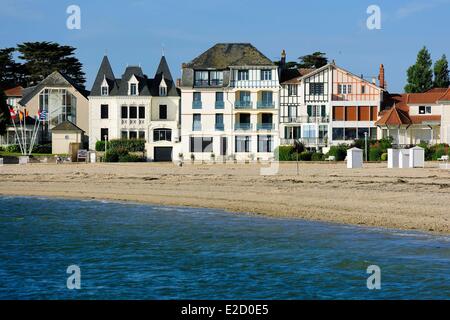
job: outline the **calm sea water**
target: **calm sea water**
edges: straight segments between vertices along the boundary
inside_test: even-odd
[[[30,198],[0,197],[0,299],[256,299],[386,299],[397,298],[450,299],[450,238],[417,233],[363,228],[293,220],[281,220],[233,214],[214,210],[164,207],[135,204]],[[366,268],[373,264],[381,267],[382,289],[377,291],[369,291],[366,286]],[[81,268],[81,290],[67,290],[67,266],[76,264]]]

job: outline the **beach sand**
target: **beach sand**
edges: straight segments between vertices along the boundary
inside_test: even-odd
[[[0,168],[0,195],[40,196],[131,201],[163,205],[188,206],[223,209],[228,211],[249,213],[284,218],[294,218],[369,226],[423,231],[450,234],[450,170],[440,170],[437,163],[427,163],[426,169],[387,169],[385,164],[366,164],[364,169],[347,170],[344,163],[333,164],[301,163],[298,176],[295,163],[281,163],[278,175],[260,176],[260,168],[268,165],[250,164],[185,164],[182,168],[170,163],[139,163],[134,164],[53,164],[5,165]]]

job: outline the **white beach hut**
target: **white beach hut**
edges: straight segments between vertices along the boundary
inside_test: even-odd
[[[398,168],[399,166],[399,150],[397,149],[388,149],[388,168]]]
[[[409,162],[409,167],[412,168],[423,168],[425,163],[425,152],[423,148],[416,146],[408,150],[410,151]]]
[[[406,149],[402,149],[400,150],[399,151],[399,168],[409,168],[409,164],[410,150]]]
[[[362,168],[363,162],[363,150],[362,150],[358,148],[352,148],[348,150],[347,151],[347,168],[350,169],[358,168]]]

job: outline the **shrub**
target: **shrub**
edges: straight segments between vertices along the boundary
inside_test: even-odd
[[[108,149],[106,153],[105,154],[105,162],[119,162],[119,160],[120,158],[128,155],[129,153],[126,149],[122,148],[116,148],[112,149]]]
[[[3,152],[4,151],[4,147],[2,146],[0,146],[0,152]]]
[[[291,161],[294,153],[294,147],[292,146],[280,146],[275,150],[275,154],[278,154],[278,160],[281,161]]]
[[[113,139],[115,140],[110,140],[108,143],[108,148],[114,149],[119,148],[123,148],[129,151],[130,152],[143,152],[145,149],[145,140],[143,139]]]
[[[341,144],[337,146],[332,146],[329,151],[328,156],[334,156],[337,162],[338,161],[344,161],[347,155],[347,152],[348,146],[344,144]]]
[[[443,156],[447,155],[449,151],[449,148],[447,144],[440,144],[430,147],[431,159],[432,160],[437,160]]]
[[[52,145],[50,144],[45,144],[43,145],[35,145],[33,148],[32,153],[47,154],[51,154],[52,152]]]
[[[380,147],[377,148],[373,147],[375,148],[370,148],[369,155],[369,160],[372,161],[379,161],[381,160],[381,156],[383,153],[383,152]]]
[[[133,154],[127,154],[125,155],[121,155],[120,154],[118,162],[144,162],[145,160],[145,158],[141,156]]]
[[[386,153],[382,153],[381,156],[381,161],[387,161],[388,158],[388,154]]]
[[[423,142],[418,145],[423,148],[425,152],[425,159],[426,161],[430,161],[432,160],[433,152],[432,150],[426,142]]]
[[[311,160],[314,161],[324,161],[325,157],[323,153],[317,152],[316,152],[312,154]]]
[[[21,152],[20,147],[19,145],[10,145],[6,147],[6,151],[10,153],[19,153]]]
[[[101,151],[105,151],[105,141],[97,141],[95,145],[95,150],[101,152]]]
[[[304,161],[311,161],[313,153],[313,152],[308,151],[304,151],[299,154],[299,160]]]
[[[393,138],[391,137],[386,137],[388,138],[383,138],[379,140],[379,147],[382,149],[380,150],[384,153],[388,151],[386,150],[392,148]]]

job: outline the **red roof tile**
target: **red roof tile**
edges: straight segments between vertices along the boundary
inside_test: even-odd
[[[15,86],[17,87],[11,88],[9,89],[4,91],[6,96],[9,97],[22,97],[22,93],[23,87],[19,86]]]

